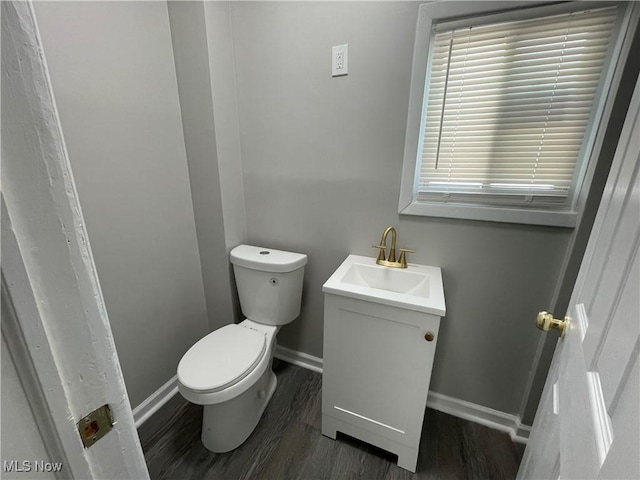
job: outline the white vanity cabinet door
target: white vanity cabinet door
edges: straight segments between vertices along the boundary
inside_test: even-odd
[[[325,293],[324,353],[323,358],[322,433],[334,439],[338,430],[398,455],[398,465],[410,471],[415,470],[440,320],[438,316]],[[433,341],[427,341],[425,337],[429,332],[433,334]]]

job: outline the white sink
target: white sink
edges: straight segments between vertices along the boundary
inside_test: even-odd
[[[355,255],[349,255],[323,286],[323,292],[355,298],[396,307],[444,316],[446,312],[441,270],[441,268],[409,263],[407,269],[402,269],[377,265],[374,258]]]

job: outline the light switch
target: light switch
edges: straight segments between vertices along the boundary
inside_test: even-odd
[[[347,75],[348,73],[348,43],[343,45],[335,46],[332,47],[332,77]]]

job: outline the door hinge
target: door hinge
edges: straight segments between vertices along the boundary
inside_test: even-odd
[[[113,425],[113,419],[109,405],[105,404],[84,417],[76,424],[81,438],[85,448],[89,448],[112,429]]]

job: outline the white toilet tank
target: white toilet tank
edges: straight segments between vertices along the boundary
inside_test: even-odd
[[[271,325],[283,325],[289,323],[299,316],[300,310],[304,270],[307,260],[307,255],[247,245],[239,245],[230,252],[231,262],[233,266],[242,312],[248,319],[259,323]]]

